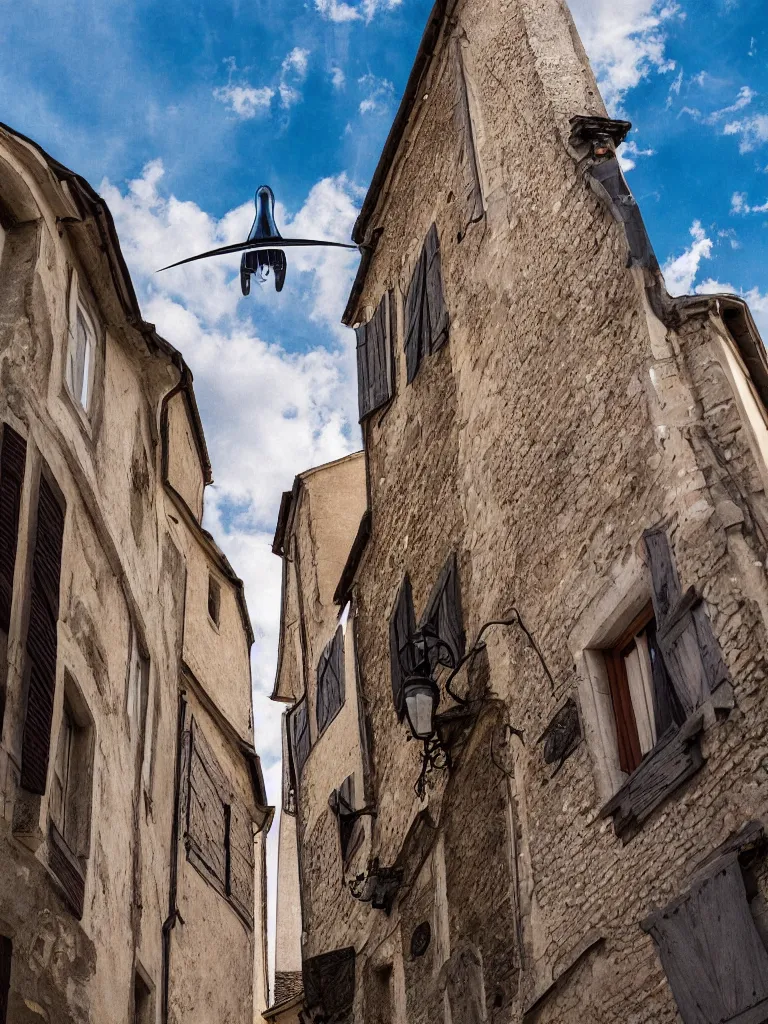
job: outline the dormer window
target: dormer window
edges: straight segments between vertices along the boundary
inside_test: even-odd
[[[71,395],[86,414],[90,411],[92,397],[94,358],[96,346],[95,332],[92,321],[80,303],[77,303],[75,318],[70,333],[66,367],[66,379]]]

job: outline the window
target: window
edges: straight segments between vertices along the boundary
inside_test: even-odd
[[[13,591],[21,501],[26,459],[26,441],[6,424],[2,429],[2,445],[0,449],[0,732],[2,727],[7,679],[7,648],[13,598]]]
[[[37,525],[33,559],[30,609],[26,643],[28,684],[26,710],[23,735],[21,783],[24,789],[39,795],[45,794],[48,770],[57,660],[57,637],[60,578],[66,504],[44,466],[40,475],[37,508]]]
[[[416,623],[410,579],[406,573],[402,583],[390,621],[390,665],[393,701],[401,722],[405,713],[404,693],[403,688],[408,671],[414,667],[409,661],[411,654],[409,639],[416,631]]]
[[[322,1015],[323,1019],[346,1020],[353,1007],[355,991],[355,966],[356,956],[354,947],[346,947],[317,955],[303,962],[303,980],[306,1010],[311,1014]]]
[[[0,936],[0,1024],[6,1024],[7,1018],[10,984],[12,961],[12,941],[8,938],[4,936]]]
[[[317,673],[316,711],[318,735],[322,733],[328,725],[338,713],[344,703],[345,693],[344,662],[344,632],[340,624],[333,638],[325,648],[318,664]]]
[[[300,785],[302,770],[311,750],[311,738],[309,728],[309,722],[306,699],[302,698],[289,713],[289,733],[296,785]]]
[[[92,721],[83,700],[71,678],[67,677],[53,769],[49,808],[50,824],[50,864],[64,887],[68,900],[79,918],[83,911],[85,869],[89,853],[93,766],[93,732]]]
[[[220,622],[221,589],[219,583],[211,576],[209,576],[208,587],[208,616],[217,628]]]
[[[345,864],[357,849],[362,838],[362,829],[360,825],[360,815],[356,812],[355,801],[355,780],[353,775],[346,778],[338,790],[333,792],[329,800],[329,805],[333,814],[337,817],[338,823],[342,860]]]
[[[449,317],[444,298],[439,239],[436,227],[433,223],[428,232],[408,289],[405,306],[405,317],[404,344],[407,368],[407,380],[409,384],[414,380],[422,359],[440,349],[448,339]]]
[[[357,346],[358,393],[359,415],[360,422],[372,412],[386,404],[393,396],[392,376],[392,340],[395,334],[395,314],[394,293],[385,294],[371,320],[367,323],[356,328]]]
[[[71,394],[85,413],[90,412],[93,384],[94,359],[96,348],[96,341],[93,323],[81,304],[77,301],[73,325],[71,325],[66,366],[66,380]]]
[[[250,928],[253,924],[253,886],[254,882],[253,823],[245,807],[233,797],[226,779],[197,722],[193,718],[188,736],[188,770],[186,790],[185,841],[188,859],[200,873],[233,907]]]
[[[623,634],[613,649],[605,652],[606,664],[615,718],[620,765],[624,772],[631,774],[656,744],[658,738],[670,723],[658,721],[657,707],[664,701],[674,706],[673,720],[682,724],[683,717],[669,682],[657,644],[653,606],[649,604]]]
[[[149,660],[142,654],[136,630],[132,623],[131,628],[127,680],[126,707],[132,736],[139,736],[143,730],[147,707],[149,668]]]
[[[154,1024],[154,1000],[152,988],[137,969],[134,976],[134,1014],[133,1018],[134,1024]]]

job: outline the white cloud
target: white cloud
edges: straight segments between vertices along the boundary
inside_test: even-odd
[[[573,0],[570,5],[582,39],[594,67],[603,97],[610,112],[617,113],[627,92],[652,72],[668,72],[674,70],[675,64],[666,57],[665,51],[667,22],[681,14],[679,4],[665,0],[581,0]]]
[[[747,193],[741,192],[735,192],[732,197],[731,204],[731,214],[744,215],[752,213],[768,213],[768,200],[762,204],[752,206],[747,203],[748,198]]]
[[[315,7],[321,15],[331,21],[340,23],[358,20],[363,20],[370,22],[379,11],[392,10],[400,6],[403,0],[362,0],[357,4],[351,4],[341,0],[315,0]]]
[[[344,88],[346,81],[346,77],[342,68],[336,66],[331,68],[331,79],[333,87],[338,90]]]
[[[739,150],[742,154],[750,152],[762,144],[768,141],[768,114],[759,114],[747,119],[732,121],[725,125],[723,134],[740,136]]]
[[[673,102],[673,97],[679,97],[683,83],[684,75],[683,69],[681,69],[670,86],[668,96],[666,103],[666,109],[671,109]]]
[[[669,259],[662,269],[668,292],[675,297],[690,294],[702,260],[711,257],[713,242],[707,235],[700,221],[695,220],[690,230],[694,242],[679,257]]]
[[[633,141],[629,141],[622,144],[617,151],[617,156],[621,167],[623,171],[629,171],[635,168],[637,159],[643,157],[654,156],[656,152],[652,149],[640,149],[637,143]]]
[[[757,94],[748,86],[743,86],[740,90],[734,103],[712,113],[706,118],[706,122],[710,124],[716,123],[727,115],[740,111],[749,105]]]
[[[370,73],[358,78],[358,83],[366,93],[359,105],[360,114],[385,114],[389,112],[394,96],[394,87],[392,82],[382,78],[378,78]]]
[[[268,86],[257,88],[247,85],[237,85],[229,84],[212,90],[214,98],[223,103],[237,117],[243,120],[250,120],[268,111],[276,91]]]
[[[286,57],[282,63],[282,71],[285,73],[293,73],[301,78],[305,78],[308,70],[308,60],[310,51],[296,46]]]

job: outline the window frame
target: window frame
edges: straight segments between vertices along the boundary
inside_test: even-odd
[[[96,314],[97,306],[86,284],[81,278],[76,267],[71,266],[67,312],[67,323],[62,353],[61,374],[61,391],[74,414],[82,434],[87,440],[92,442],[100,424],[103,410],[103,378],[106,338],[106,333],[100,317]],[[70,381],[69,368],[72,346],[77,343],[78,318],[81,314],[86,327],[90,327],[93,350],[88,373],[88,399],[87,408],[83,406]]]
[[[209,572],[208,577],[207,604],[207,611],[209,623],[218,631],[220,630],[221,616],[221,602],[222,590],[221,583],[215,577],[213,573]],[[216,615],[212,614],[212,597],[213,599],[213,608]]]

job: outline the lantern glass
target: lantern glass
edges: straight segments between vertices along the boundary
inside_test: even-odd
[[[439,690],[436,684],[429,678],[408,680],[405,685],[405,698],[406,712],[411,732],[416,739],[426,740],[434,736],[434,721],[435,713],[439,700]]]

